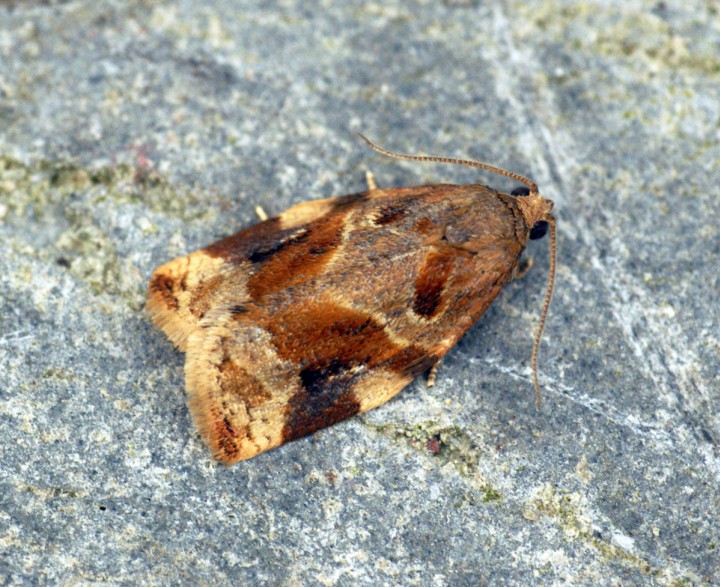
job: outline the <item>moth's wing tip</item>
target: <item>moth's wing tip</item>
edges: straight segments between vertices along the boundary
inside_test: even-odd
[[[208,253],[204,250],[200,250],[172,260],[155,269],[149,281],[145,307],[154,325],[163,331],[176,347],[185,353],[188,339],[198,328],[199,319],[192,307],[202,304],[203,298],[213,294],[213,277],[217,277],[225,261]]]
[[[189,337],[185,368],[186,388],[189,397],[188,404],[191,415],[203,441],[215,459],[227,466],[253,457],[283,443],[281,432],[284,415],[273,390],[266,388],[254,375],[244,356],[238,356],[237,350],[222,346],[229,332],[225,326],[218,326],[208,329],[200,329]]]
[[[180,259],[176,259],[157,268],[153,273],[148,285],[145,307],[153,324],[158,328],[163,331],[175,346],[184,352],[189,329],[187,321],[182,315],[182,302],[179,298],[182,280],[185,274],[181,266]]]
[[[213,458],[228,467],[240,461],[250,459],[263,451],[251,441],[241,423],[223,412],[222,402],[202,386],[192,385],[187,385],[190,396],[188,404],[193,421],[204,443],[209,450]]]

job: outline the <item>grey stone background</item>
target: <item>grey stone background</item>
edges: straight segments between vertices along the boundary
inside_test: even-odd
[[[720,335],[720,197],[720,7],[716,1],[332,2],[136,1],[58,2],[2,1],[0,7],[0,584],[437,585],[707,585],[720,583]],[[390,149],[483,159],[533,177],[556,204],[560,249],[556,291],[540,357],[545,408],[535,410],[529,374],[530,347],[546,280],[547,239],[529,247],[537,264],[524,280],[511,283],[484,318],[449,355],[432,390],[419,380],[386,406],[229,469],[212,463],[191,424],[183,385],[183,358],[149,322],[143,308],[145,287],[153,267],[253,223],[256,204],[274,214],[299,201],[363,190],[363,170],[371,168],[382,186],[478,181],[509,190],[514,184],[473,170],[390,161],[368,150],[354,135],[360,130]]]

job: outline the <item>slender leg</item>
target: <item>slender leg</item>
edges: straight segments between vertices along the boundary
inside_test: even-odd
[[[516,267],[513,272],[512,279],[518,279],[523,278],[532,266],[534,262],[531,258],[522,258],[520,262]]]
[[[378,189],[377,183],[376,183],[374,175],[371,171],[367,170],[366,169],[365,175],[366,173],[366,181],[368,188],[369,191],[372,191]]]
[[[428,373],[427,382],[427,386],[430,387],[434,386],[440,361],[436,362],[430,369]]]
[[[260,221],[264,221],[268,219],[268,215],[267,214],[261,206],[257,205],[255,208],[255,212],[258,217],[259,217]]]

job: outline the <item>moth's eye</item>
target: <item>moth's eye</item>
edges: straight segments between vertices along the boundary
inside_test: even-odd
[[[526,186],[519,186],[512,190],[511,195],[516,196],[528,196],[530,193],[530,189]]]
[[[537,221],[531,229],[529,237],[531,240],[535,240],[540,239],[545,236],[548,230],[549,226],[548,221]]]

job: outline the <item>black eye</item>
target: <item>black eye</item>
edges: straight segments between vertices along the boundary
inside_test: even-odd
[[[531,229],[529,237],[531,240],[535,240],[540,239],[545,236],[548,230],[549,226],[548,221],[537,221]]]
[[[530,193],[530,189],[526,186],[519,186],[512,190],[511,195],[516,196],[528,196]]]

